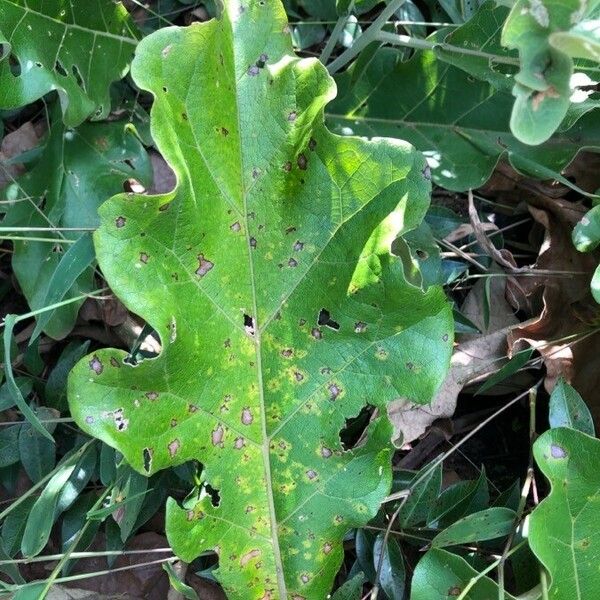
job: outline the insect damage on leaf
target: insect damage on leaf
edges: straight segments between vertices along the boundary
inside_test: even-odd
[[[161,355],[132,366],[123,361],[125,353],[110,349],[98,351],[75,367],[69,379],[69,400],[74,417],[83,429],[118,449],[135,469],[146,475],[193,459],[202,463],[205,489],[219,490],[217,504],[209,492],[180,503],[171,498],[167,505],[166,530],[172,549],[187,562],[211,548],[220,556],[216,575],[232,599],[318,599],[327,596],[343,556],[343,535],[373,517],[391,485],[391,429],[384,406],[399,395],[427,404],[444,377],[452,347],[452,315],[440,288],[423,290],[406,282],[400,261],[389,252],[394,238],[419,224],[428,206],[430,185],[422,176],[426,161],[409,145],[395,140],[343,138],[331,134],[323,125],[323,107],[334,96],[334,85],[319,61],[294,57],[283,8],[278,1],[227,0],[221,18],[186,28],[164,28],[141,41],[131,71],[139,87],[153,93],[152,132],[158,148],[177,175],[178,187],[168,198],[125,194],[108,200],[101,209],[102,225],[94,236],[99,263],[109,285],[123,302],[162,337]],[[339,433],[367,404],[378,409],[358,444],[345,449]],[[105,366],[101,373],[89,373],[94,359]],[[409,362],[416,366],[411,372],[398,367]],[[106,368],[114,359],[121,368]]]

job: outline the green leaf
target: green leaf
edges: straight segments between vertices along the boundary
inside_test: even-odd
[[[572,233],[573,242],[578,251],[583,252],[591,252],[597,247],[600,242],[600,204],[589,210],[575,226]]]
[[[534,443],[534,457],[539,468],[549,480],[552,487],[549,496],[536,507],[530,516],[529,529],[529,544],[534,553],[550,573],[552,580],[548,596],[550,600],[582,600],[593,597],[600,585],[600,572],[597,567],[596,557],[600,554],[600,522],[598,515],[600,476],[597,466],[600,460],[600,441],[573,429],[559,428],[547,431]]]
[[[513,94],[516,98],[511,118],[511,130],[518,139],[527,144],[539,144],[548,140],[557,129],[565,116],[569,107],[571,94],[570,79],[573,72],[573,61],[570,55],[562,50],[561,46],[570,46],[576,42],[568,32],[595,11],[599,4],[597,0],[582,3],[578,0],[544,1],[516,0],[502,30],[502,43],[510,48],[518,49],[521,62],[520,70],[516,76]],[[551,45],[551,36],[558,40],[558,44]],[[561,37],[561,32],[567,32],[567,38]]]
[[[426,465],[420,472],[415,475],[414,480],[425,473],[423,480],[413,487],[411,482],[409,485],[411,492],[409,496],[404,503],[397,517],[397,522],[404,528],[417,525],[425,522],[432,503],[439,497],[440,493],[442,478],[442,468],[440,464],[433,469],[429,470],[429,465]]]
[[[56,364],[47,379],[44,391],[44,395],[46,403],[61,411],[66,409],[66,387],[68,374],[77,361],[85,355],[91,342],[87,340],[83,342],[72,341],[63,350]]]
[[[49,481],[31,509],[27,522],[21,545],[21,551],[24,556],[35,556],[41,552],[47,543],[54,520],[54,516],[60,495],[63,488],[75,470],[76,464],[62,466]]]
[[[19,434],[19,450],[21,462],[28,476],[33,483],[37,483],[39,481],[54,468],[56,450],[55,443],[44,436],[43,436],[28,423],[24,423],[21,427]],[[45,407],[41,407],[35,411],[46,429],[51,435],[56,427],[56,423],[48,423],[44,422],[52,419],[56,419],[59,415],[58,411]]]
[[[395,539],[389,538],[384,548],[383,545],[384,534],[380,533],[375,542],[373,551],[374,567],[378,567],[383,551],[383,558],[379,581],[381,588],[390,599],[396,599],[400,600],[404,598],[406,586],[406,571],[403,554],[400,546]]]
[[[455,522],[434,537],[432,541],[432,547],[442,548],[441,547],[500,538],[509,535],[514,528],[516,515],[514,511],[507,508],[495,507],[471,514]]]
[[[386,417],[386,404],[400,395],[428,404],[444,377],[452,347],[451,311],[439,286],[424,291],[405,282],[402,264],[389,250],[396,236],[416,227],[426,211],[430,186],[424,174],[425,161],[410,145],[396,140],[369,141],[332,135],[323,125],[323,107],[335,94],[332,81],[319,61],[293,57],[284,11],[278,2],[250,2],[240,12],[238,1],[227,0],[220,20],[184,28],[164,28],[141,41],[131,71],[138,86],[153,93],[152,132],[158,147],[179,178],[177,190],[161,197],[117,195],[100,208],[102,223],[94,238],[99,264],[114,293],[161,336],[162,354],[131,367],[120,349],[102,349],[84,359],[74,368],[69,381],[69,403],[78,425],[120,451],[132,467],[145,475],[195,459],[203,465],[202,484],[180,507],[173,498],[167,502],[166,526],[168,539],[177,554],[188,563],[204,550],[219,547],[218,579],[233,598],[326,597],[342,559],[344,534],[372,519],[390,488],[391,426]],[[348,420],[369,403],[380,411],[368,426],[364,445],[345,451],[338,436]]]
[[[5,360],[4,365],[4,370],[8,388],[15,403],[27,421],[39,433],[53,443],[54,441],[51,435],[40,422],[35,413],[23,397],[20,389],[17,385],[13,374],[11,352],[13,332],[17,316],[9,314],[4,317],[4,325],[3,340]]]
[[[2,523],[1,536],[7,553],[12,557],[19,551],[22,537],[26,524],[29,513],[36,499],[35,497],[29,497],[25,499],[8,514]]]
[[[58,264],[49,281],[44,295],[41,300],[42,306],[50,306],[61,301],[66,293],[74,286],[79,278],[95,259],[95,254],[91,234],[83,234],[74,243],[70,245]],[[53,311],[46,311],[38,315],[36,325],[31,335],[29,345],[39,336],[56,311]]]
[[[477,389],[476,394],[480,394],[492,388],[499,383],[509,378],[525,366],[530,359],[534,351],[534,348],[528,348],[513,355],[500,369],[495,372]]]
[[[147,186],[151,178],[150,162],[145,150],[135,136],[127,131],[125,123],[121,122],[83,125],[76,130],[66,129],[58,119],[54,118],[44,152],[36,165],[15,183],[8,185],[0,194],[5,203],[1,206],[6,215],[2,225],[6,227],[23,227],[95,228],[99,222],[97,211],[100,204],[110,196],[123,190],[124,183],[132,177]],[[89,261],[91,249],[84,240],[77,242],[85,234],[80,231],[36,231],[36,237],[47,238],[58,242],[15,241],[12,266],[21,288],[32,310],[45,307],[55,298],[73,298],[94,290],[93,268],[84,268]],[[72,329],[83,298],[40,317],[45,333],[56,339],[64,338]]]
[[[162,567],[166,572],[168,576],[171,587],[182,596],[190,600],[200,600],[194,589],[184,583],[174,569],[172,563],[168,562],[163,563]]]
[[[469,582],[479,575],[463,558],[441,549],[434,548],[426,553],[416,566],[412,579],[411,600],[417,600],[450,599],[459,596]],[[515,600],[514,596],[504,591],[501,597],[497,583],[485,576],[480,578],[467,594],[463,596],[464,600],[490,600],[502,597],[506,600]]]
[[[446,527],[468,514],[482,510],[487,507],[489,500],[488,482],[483,471],[477,481],[461,481],[446,488],[430,506],[427,521],[428,525],[440,528]]]
[[[488,82],[500,90],[510,90],[513,84],[512,78],[518,67],[509,63],[517,58],[517,53],[508,51],[500,42],[500,32],[509,12],[508,8],[496,4],[495,0],[486,0],[469,21],[460,27],[453,30],[445,37],[444,42],[455,47],[461,47],[474,54],[464,54],[459,52],[446,50],[443,46],[436,49],[437,56],[449,63],[463,70],[480,80]],[[498,57],[498,60],[491,59],[490,56]]]
[[[362,596],[362,589],[365,581],[365,577],[363,573],[359,572],[337,589],[331,596],[331,600],[361,600]]]
[[[594,61],[600,63],[600,21],[595,20],[578,23],[568,31],[558,31],[550,34],[548,39],[551,45],[571,57],[577,57]]]
[[[65,122],[70,126],[78,125],[91,114],[98,119],[105,119],[110,111],[109,85],[125,76],[137,42],[137,36],[133,22],[124,6],[111,0],[91,0],[84,4],[74,0],[48,2],[44,0],[0,0],[0,42],[4,41],[5,52],[0,60],[0,108],[14,108],[33,102],[53,90],[57,90],[62,106]],[[16,75],[12,70],[8,55],[18,61],[20,74]]]
[[[575,157],[582,147],[600,148],[600,122],[594,111],[583,114],[578,120],[574,118],[545,144],[534,147],[521,143],[510,131],[509,123],[513,100],[511,95],[441,60],[431,51],[419,51],[409,61],[401,62],[398,52],[390,47],[378,51],[359,76],[354,77],[354,65],[336,77],[339,90],[338,97],[327,109],[328,122],[337,134],[400,137],[409,141],[426,155],[434,183],[450,190],[461,191],[482,186],[488,179],[499,160],[505,156],[517,171],[543,179],[561,177],[557,174]]]
[[[4,426],[0,427],[0,467],[4,467],[18,462],[20,457],[19,450],[19,433],[22,425],[13,425],[6,427]]]
[[[0,411],[2,411],[11,408],[15,405],[15,401],[9,386],[6,382],[0,389]],[[20,391],[22,396],[25,398],[30,394],[33,388],[33,383],[30,377],[16,377],[15,382]]]
[[[600,264],[596,269],[592,278],[591,283],[591,287],[592,295],[597,303],[600,303]]]
[[[560,378],[553,390],[550,398],[549,407],[549,420],[551,428],[566,427],[578,430],[591,436],[595,436],[595,430],[592,416],[587,406],[577,391],[570,385]]]

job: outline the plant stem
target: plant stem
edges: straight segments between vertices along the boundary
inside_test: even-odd
[[[460,54],[484,58],[499,64],[505,64],[519,66],[520,62],[518,58],[507,57],[452,45],[444,42],[433,42],[419,38],[386,32],[379,32],[376,38],[378,41],[411,48],[425,50],[433,50],[437,49]]]
[[[320,61],[325,65],[327,64],[343,30],[347,23],[349,17],[354,8],[355,0],[351,0],[347,13],[339,17],[329,38],[320,56]]]
[[[392,0],[382,11],[369,27],[357,38],[350,48],[347,49],[327,67],[330,74],[335,73],[349,63],[369,44],[377,40],[378,36],[381,32],[381,30],[391,16],[403,5],[405,0]]]

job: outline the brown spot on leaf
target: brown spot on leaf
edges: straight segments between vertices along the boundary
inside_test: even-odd
[[[315,479],[317,476],[317,472],[311,469],[309,470],[307,470],[306,473],[307,477],[311,480]]]
[[[168,449],[170,457],[172,458],[176,455],[179,450],[181,446],[179,439],[175,439],[168,444]]]
[[[302,251],[304,247],[304,243],[300,241],[296,241],[293,247],[293,250],[297,252],[300,251]]]
[[[254,549],[252,550],[251,550],[245,554],[240,558],[240,564],[243,568],[244,567],[253,559],[259,556],[260,556],[261,552],[260,549]]]
[[[547,98],[560,98],[560,93],[552,85],[549,88],[543,91],[536,92],[532,97],[532,109],[534,112],[538,110],[542,102]]]
[[[170,424],[171,427],[176,427],[178,423],[177,419],[173,419],[175,418],[171,419]]]
[[[247,74],[250,76],[257,76],[260,72],[260,70],[258,66],[256,65],[251,65],[248,69]]]
[[[229,135],[229,130],[227,128],[223,127],[221,127],[220,130],[221,134],[226,137]]]
[[[294,258],[290,258],[288,261],[288,266],[292,268],[295,268],[298,264],[298,263]]]
[[[298,382],[302,382],[300,381],[304,380],[304,376],[301,372],[297,371],[295,371],[294,374],[295,380]]]
[[[222,448],[223,442],[222,442],[224,435],[224,431],[223,426],[219,424],[212,432],[211,436],[212,440],[212,444],[215,446],[221,446]]]
[[[323,550],[324,554],[329,554],[331,551],[333,547],[331,543],[327,542],[323,545]]]
[[[550,449],[552,458],[558,459],[559,458],[564,458],[567,456],[567,452],[562,447],[555,444],[552,444]]]
[[[306,170],[307,168],[308,161],[306,156],[303,152],[298,156],[297,161],[297,163],[298,167],[302,170]]]
[[[242,411],[241,420],[242,424],[246,425],[250,425],[253,421],[253,417],[251,412],[249,408],[245,407]]]
[[[332,400],[336,400],[336,398],[340,395],[341,391],[341,389],[334,383],[333,383],[328,386],[328,390],[330,395],[330,399]]]
[[[237,437],[234,442],[234,448],[236,449],[240,449],[244,447],[245,445],[245,441],[243,437]]]
[[[112,358],[111,356],[110,361],[111,366],[115,367],[116,368],[120,368],[120,364],[113,356]]]
[[[102,363],[97,356],[98,355],[94,355],[92,359],[92,360],[89,361],[89,365],[90,369],[94,371],[97,375],[100,375],[103,371],[103,365]]]
[[[289,172],[292,170],[292,163],[289,161],[287,161],[283,166],[284,171]]]
[[[239,232],[241,230],[241,226],[239,222],[237,221],[230,226],[231,231],[235,232]]]
[[[321,328],[314,327],[313,329],[312,327],[311,333],[312,337],[318,340],[322,339],[322,333],[320,329]]]
[[[205,258],[203,254],[199,254],[197,258],[198,258],[198,262],[199,266],[195,272],[198,277],[203,277],[214,267],[214,263],[209,260]]]
[[[168,56],[172,48],[172,44],[170,44],[163,48],[163,49],[161,52],[162,57],[165,58]]]
[[[310,579],[309,575],[305,574],[302,574],[300,578],[303,583],[305,584],[309,582],[310,580]]]
[[[149,391],[151,392],[147,392],[145,395],[149,400],[154,401],[158,399],[159,395],[158,393],[154,391]]]
[[[115,221],[116,227],[118,228],[123,228],[126,222],[126,218],[122,216],[119,216]]]
[[[289,358],[293,356],[293,350],[289,348],[287,348],[281,351],[281,355],[286,358]]]
[[[317,144],[316,140],[314,138],[310,138],[308,145],[309,150],[314,151],[315,147],[316,149]]]
[[[328,458],[332,456],[332,450],[327,447],[322,447],[321,450],[321,456],[324,458]]]
[[[189,404],[188,407],[188,412],[191,413],[195,413],[198,409],[198,407],[197,406],[193,404]]]
[[[251,237],[249,241],[249,244],[252,249],[256,249],[257,245],[257,240],[253,237]]]
[[[454,586],[448,590],[447,595],[450,597],[456,597],[460,595],[462,591],[458,586]]]
[[[288,115],[288,120],[289,122],[293,122],[296,120],[297,116],[297,112],[295,111],[291,111]]]
[[[95,419],[94,418],[93,416],[89,415],[87,417],[86,415],[85,422],[88,424],[93,424]]]
[[[145,252],[141,252],[140,255],[140,262],[147,264],[149,257],[147,253]]]

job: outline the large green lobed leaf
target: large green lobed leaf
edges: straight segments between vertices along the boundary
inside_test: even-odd
[[[137,41],[137,32],[128,12],[121,3],[108,0],[0,0],[0,54],[0,108],[15,108],[36,100],[53,90],[57,90],[61,101],[66,125],[74,126],[80,123],[93,113],[95,118],[105,118],[110,111],[109,85],[126,75]]]
[[[381,139],[372,141],[334,136],[323,125],[323,106],[335,95],[332,81],[318,60],[294,58],[284,11],[278,1],[228,1],[220,20],[158,31],[141,42],[131,70],[138,86],[153,93],[152,132],[158,146],[178,177],[174,193],[155,197],[117,195],[101,207],[102,225],[94,236],[99,263],[109,284],[121,300],[159,332],[162,354],[135,367],[123,362],[125,352],[106,348],[87,357],[77,364],[69,379],[69,399],[73,415],[82,428],[120,450],[135,469],[146,474],[193,459],[203,463],[202,479],[219,495],[196,489],[181,506],[172,498],[167,505],[167,536],[176,553],[188,562],[207,548],[218,551],[220,566],[216,574],[232,599],[325,598],[342,559],[344,533],[372,519],[391,485],[391,428],[385,412],[387,402],[401,395],[427,404],[444,377],[452,347],[452,316],[440,287],[424,290],[406,282],[401,261],[389,252],[395,236],[418,225],[428,206],[430,187],[425,159],[405,142]],[[347,421],[369,404],[379,409],[361,446],[346,451],[338,436]]]
[[[600,441],[577,430],[562,427],[546,431],[534,444],[534,454],[536,463],[549,480],[552,487],[550,494],[530,515],[529,539],[530,547],[549,572],[552,580],[548,596],[549,600],[584,600],[595,598],[600,585],[600,573],[598,566],[600,559],[600,496],[598,492],[600,485],[598,466],[600,459]]]

